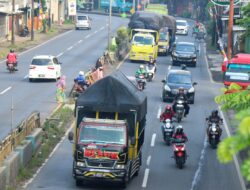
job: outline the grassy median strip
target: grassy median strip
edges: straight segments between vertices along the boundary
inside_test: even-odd
[[[34,175],[38,168],[42,166],[42,165],[49,156],[52,151],[53,151],[54,147],[58,144],[68,128],[73,121],[74,119],[73,112],[74,111],[70,108],[74,106],[71,105],[65,105],[56,112],[49,118],[46,121],[42,127],[43,129],[42,143],[40,148],[38,152],[33,156],[30,162],[27,167],[22,167],[19,172],[18,179],[18,183],[22,184],[23,183]]]

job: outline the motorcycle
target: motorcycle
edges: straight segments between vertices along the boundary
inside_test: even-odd
[[[175,109],[176,113],[175,116],[177,120],[177,121],[179,124],[184,116],[185,110],[184,105],[184,101],[182,99],[178,99],[176,103],[176,108]]]
[[[146,67],[147,76],[147,80],[148,82],[152,81],[152,80],[155,76],[156,68],[155,64],[148,64]]]
[[[208,126],[208,139],[210,144],[213,149],[217,148],[217,146],[220,141],[220,132],[219,130],[220,128],[218,123],[212,122],[213,123],[209,123]]]
[[[29,34],[30,33],[28,27],[26,26],[25,25],[23,29],[20,33],[20,36],[23,37],[27,37]]]
[[[72,92],[73,97],[75,98],[79,97],[79,95],[85,91],[88,86],[89,85],[81,85],[76,81],[78,80],[74,80],[74,84]]]
[[[167,120],[163,121],[162,130],[163,138],[167,145],[170,146],[172,141],[171,139],[175,129],[173,124],[172,123],[170,119],[165,119]]]
[[[139,74],[138,78],[137,79],[137,88],[141,91],[145,89],[146,81],[144,74]]]
[[[8,69],[10,73],[14,73],[16,71],[15,64],[7,61],[7,71]]]
[[[187,157],[185,146],[186,146],[185,144],[185,140],[183,139],[174,139],[172,143],[173,143],[174,157],[176,164],[179,169],[182,169],[186,161]]]

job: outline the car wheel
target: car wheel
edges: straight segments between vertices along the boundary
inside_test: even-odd
[[[174,61],[172,61],[172,66],[175,66],[176,64],[176,62]]]
[[[166,99],[163,92],[162,95],[162,100],[163,102],[167,102],[167,97]]]
[[[75,26],[75,30],[78,30],[77,26],[76,28]]]
[[[193,97],[190,101],[190,104],[194,104],[195,98],[194,100],[194,95]]]
[[[29,82],[33,82],[33,79],[31,78],[29,78]]]
[[[193,62],[193,67],[196,67],[196,62]]]

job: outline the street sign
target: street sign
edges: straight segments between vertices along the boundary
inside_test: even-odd
[[[212,0],[210,1],[216,5],[221,6],[229,6],[230,4],[230,0]],[[238,4],[240,1],[241,0],[234,0],[234,5]]]

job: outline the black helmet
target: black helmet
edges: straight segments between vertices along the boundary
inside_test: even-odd
[[[218,116],[218,110],[214,110],[213,109],[212,114],[213,117]]]
[[[11,51],[9,52],[14,53],[14,50],[12,49],[9,50]]]

